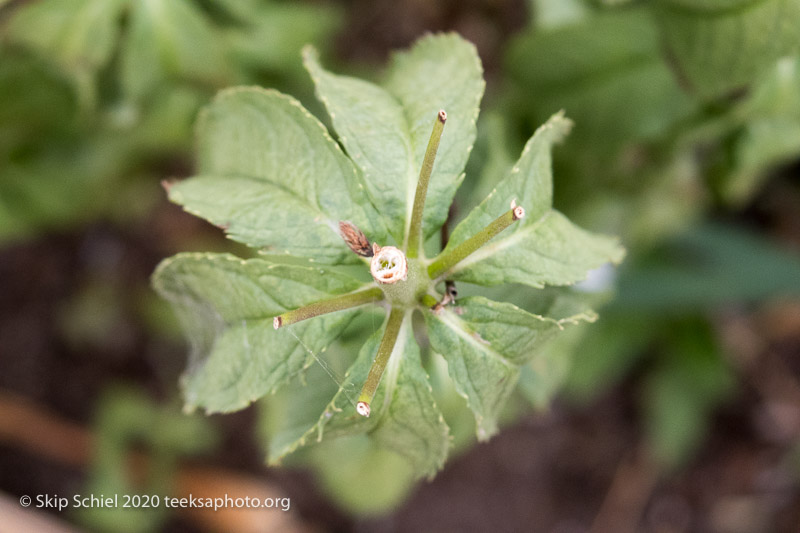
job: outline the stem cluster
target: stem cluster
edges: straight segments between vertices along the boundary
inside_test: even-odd
[[[400,254],[397,258],[377,255],[382,248],[375,243],[370,244],[362,232],[348,222],[340,222],[340,230],[344,240],[354,252],[365,257],[372,256],[371,271],[376,282],[375,286],[314,303],[282,314],[274,318],[275,329],[327,313],[344,310],[387,299],[391,307],[382,339],[358,400],[356,411],[363,416],[370,416],[372,401],[395,346],[407,310],[411,306],[430,308],[432,298],[437,309],[454,301],[456,293],[454,283],[446,278],[455,266],[488,242],[514,222],[524,217],[524,209],[512,200],[510,210],[504,213],[476,234],[452,248],[444,250],[429,263],[423,256],[423,238],[422,225],[425,202],[437,152],[447,116],[444,110],[439,110],[421,167],[408,228],[404,250],[385,246],[384,250]],[[437,303],[429,293],[432,285],[445,280],[446,295]],[[408,258],[405,270],[401,268]]]

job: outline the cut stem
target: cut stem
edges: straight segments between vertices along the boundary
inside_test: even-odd
[[[449,251],[443,251],[428,267],[428,273],[431,279],[434,280],[444,274],[445,274],[457,264],[471,254],[480,248],[497,235],[517,220],[524,217],[524,208],[514,205],[512,201],[512,208],[492,222],[479,232]]]
[[[378,349],[377,353],[358,399],[356,408],[358,413],[367,418],[370,414],[370,406],[397,340],[404,316],[404,310],[393,307],[388,318],[385,332]]]
[[[435,122],[423,161],[417,185],[409,229],[406,253],[408,258],[418,258],[422,241],[421,235],[423,214],[429,182],[444,126],[447,118],[446,112],[440,109]]]
[[[275,317],[273,321],[273,325],[275,329],[328,313],[348,309],[384,299],[384,293],[380,288],[374,287],[372,288],[335,297],[330,299],[319,301],[282,314]]]

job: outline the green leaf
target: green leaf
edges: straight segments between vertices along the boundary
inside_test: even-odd
[[[396,99],[381,87],[360,79],[330,74],[319,65],[316,51],[307,47],[304,51],[305,64],[315,83],[318,98],[324,103],[341,142],[354,162],[364,175],[369,195],[375,205],[379,206],[397,243],[402,244],[407,223],[406,217],[412,202],[421,161],[414,161],[411,141],[402,107]],[[410,189],[411,201],[407,200]]]
[[[555,335],[528,363],[523,366],[517,390],[536,410],[547,409],[553,398],[563,387],[581,351],[579,345],[586,336],[592,333],[607,321],[604,313],[599,324],[594,324],[590,327],[566,328]],[[569,319],[573,322],[579,319],[593,323],[597,318],[597,314],[590,309],[603,305],[612,295],[607,292],[586,292],[569,288],[543,289],[528,295],[522,307],[530,312],[561,321]],[[532,291],[520,291],[516,286],[510,286],[511,290],[530,293]],[[594,354],[590,353],[581,363],[590,358],[594,360]]]
[[[70,129],[63,134],[76,133],[76,139],[48,139],[28,157],[21,157],[18,162],[11,158],[6,164],[0,163],[0,204],[12,220],[10,227],[4,226],[0,231],[0,240],[17,238],[51,228],[63,230],[103,213],[120,214],[121,210],[110,210],[109,205],[119,193],[119,182],[114,179],[120,169],[129,164],[119,139],[113,137],[86,139],[80,138],[82,130]],[[85,193],[91,189],[91,196]]]
[[[340,506],[359,515],[379,515],[397,507],[413,487],[415,478],[411,465],[401,456],[381,446],[367,434],[362,433],[326,440],[299,450],[291,456],[279,459],[282,465],[313,465],[322,489]],[[325,354],[326,368],[315,364],[276,394],[264,399],[259,421],[265,449],[270,450],[270,456],[285,455],[290,447],[310,428],[314,426],[337,390],[338,363],[348,360],[346,352],[355,353],[363,343],[363,337],[370,333],[351,325],[345,333],[345,338],[333,345]],[[368,325],[371,321],[362,315],[352,323],[361,322]]]
[[[791,249],[778,246],[742,228],[717,224],[705,224],[677,236],[638,258],[620,277],[617,296],[613,305],[620,310],[663,313],[688,312],[703,308],[713,308],[736,302],[752,302],[778,297],[800,296],[800,255]]]
[[[408,496],[415,485],[415,475],[409,464],[403,457],[378,445],[375,440],[365,435],[355,435],[328,442],[310,449],[310,460],[317,468],[321,487],[333,501],[352,513],[361,516],[382,516],[398,508]]]
[[[724,400],[728,398],[735,384],[735,376],[725,360],[713,331],[707,321],[685,318],[670,327],[662,344],[666,346],[665,358],[647,380],[644,398],[645,403],[647,439],[655,459],[667,467],[673,468],[688,460],[702,442],[710,426],[712,414]]]
[[[295,100],[278,92],[253,88],[235,88],[221,92],[201,116],[198,128],[199,176],[174,184],[170,190],[170,199],[184,206],[186,210],[224,228],[232,239],[273,253],[284,252],[329,263],[351,261],[355,258],[338,233],[339,220],[350,220],[374,239],[382,237],[383,231],[376,212],[366,197],[363,184],[349,160],[330,137],[324,127]]]
[[[147,494],[173,494],[176,471],[182,458],[212,451],[217,440],[213,425],[205,417],[189,417],[174,405],[158,405],[153,402],[152,395],[142,390],[119,388],[110,388],[97,401],[94,454],[83,490],[83,494],[132,494],[140,490]],[[137,508],[120,505],[116,507],[87,506],[76,509],[78,518],[89,530],[134,533],[158,530],[167,518],[168,511],[166,507]],[[130,474],[126,458],[141,448],[147,449],[148,461],[139,471],[140,477],[135,479]]]
[[[555,2],[548,0],[528,0],[529,10],[532,16],[531,19],[532,24],[537,30],[548,29],[572,23],[586,17],[589,7],[586,3],[580,0],[562,0]]]
[[[372,414],[367,418],[356,414],[355,398],[368,373],[384,331],[385,325],[369,338],[362,348],[357,359],[348,372],[340,388],[316,422],[301,433],[297,427],[276,432],[270,447],[269,461],[274,464],[287,454],[314,441],[362,433],[367,433],[377,444],[402,456],[411,464],[417,477],[432,477],[443,465],[449,446],[449,431],[434,401],[431,387],[421,363],[419,349],[412,332],[410,314],[406,314],[398,339],[372,403]],[[296,400],[284,403],[290,406],[305,401],[302,389],[298,389]],[[307,420],[307,417],[297,417],[288,415],[286,421]]]
[[[272,318],[281,313],[333,295],[352,291],[361,287],[361,283],[348,276],[318,268],[270,263],[260,259],[243,260],[228,254],[180,254],[162,262],[153,276],[153,285],[160,295],[171,302],[190,340],[191,354],[189,367],[183,379],[187,408],[203,407],[209,412],[234,411],[277,389],[313,362],[313,353],[322,352],[341,332],[358,311],[353,310],[325,315],[277,330],[273,329]]]
[[[72,79],[83,104],[90,107],[95,104],[95,76],[110,60],[115,50],[120,29],[120,19],[129,0],[43,0],[36,2],[29,2],[13,11],[5,32],[10,40],[31,48],[58,64]]]
[[[507,210],[513,200],[526,209],[526,215],[451,269],[448,278],[484,285],[495,285],[505,283],[520,283],[536,287],[547,285],[568,285],[584,279],[588,271],[609,261],[620,262],[625,252],[615,239],[590,233],[576,226],[560,213],[552,209],[552,188],[551,147],[568,133],[572,123],[558,113],[537,130],[526,145],[519,160],[506,178],[498,184],[494,191],[456,227],[445,251],[451,249],[482,229]]]
[[[93,73],[108,62],[114,49],[119,31],[119,18],[129,0],[42,0],[37,2],[29,2],[14,11],[6,29],[8,37],[12,40],[34,48],[59,62],[67,72],[79,69],[87,69]]]
[[[268,452],[267,459],[273,465],[282,464],[285,458],[299,449],[314,442],[314,432],[321,415],[339,390],[339,386],[320,364],[313,364],[305,373],[295,376],[288,385],[280,390],[273,396],[264,399],[265,413],[263,424],[263,434]],[[326,352],[326,356],[337,351],[337,342]]]
[[[380,445],[401,455],[409,461],[418,477],[426,476],[430,479],[443,467],[450,446],[449,429],[433,398],[433,392],[421,362],[419,348],[414,337],[411,326],[411,314],[405,320],[398,340],[404,350],[397,354],[403,358],[388,367],[387,395],[391,394],[391,399],[384,402],[380,412],[381,418],[379,425],[371,434]]]
[[[438,153],[429,184],[423,220],[423,236],[429,236],[439,229],[446,219],[448,209],[458,187],[463,179],[463,171],[475,140],[479,106],[485,86],[482,66],[474,46],[455,34],[426,36],[417,41],[412,49],[395,55],[385,83],[386,87],[403,105],[414,149],[413,160],[421,167],[435,116],[440,108],[448,112],[448,122],[438,148]]]
[[[602,319],[590,328],[585,328],[581,339],[576,340],[577,346],[574,351],[575,358],[564,387],[566,396],[575,401],[586,404],[603,394],[620,381],[641,358],[661,324],[659,315],[643,313],[615,313],[607,308],[602,310]]]
[[[506,68],[518,88],[509,113],[528,113],[531,124],[539,124],[561,109],[565,109],[577,125],[570,141],[571,150],[563,162],[569,167],[578,167],[575,171],[577,184],[567,183],[571,187],[565,194],[563,177],[559,182],[559,190],[565,200],[573,203],[575,196],[581,197],[597,190],[598,173],[611,174],[610,178],[619,178],[616,160],[626,148],[644,140],[658,139],[671,133],[676,124],[686,119],[693,106],[664,61],[656,25],[648,8],[634,8],[596,13],[558,28],[533,28],[514,38],[506,57]]]
[[[315,82],[318,97],[326,106],[341,142],[365,177],[370,197],[386,218],[389,231],[398,243],[402,243],[409,224],[416,186],[425,152],[438,111],[444,108],[449,116],[429,185],[423,224],[424,235],[430,235],[442,225],[455,192],[463,178],[463,171],[476,136],[476,121],[484,85],[481,65],[474,46],[454,34],[425,37],[417,42],[411,50],[395,56],[383,87],[361,80],[329,73],[320,66],[313,50],[306,49],[305,64]]]
[[[705,0],[701,2],[690,0],[660,0],[652,5],[679,77],[703,98],[719,97],[736,90],[746,88],[760,77],[779,57],[800,52],[800,0]]]
[[[269,70],[271,74],[283,74],[290,73],[306,81],[305,72],[297,59],[303,46],[309,43],[326,43],[333,38],[333,32],[340,26],[343,19],[340,6],[331,4],[284,3],[272,2],[265,4],[245,5],[239,0],[225,2],[235,14],[242,24],[231,28],[225,35],[237,63],[251,67]]]
[[[540,354],[540,349],[567,325],[596,319],[595,315],[587,311],[559,320],[531,314],[511,304],[494,302],[482,297],[459,298],[458,307],[445,307],[440,313],[428,312],[424,314],[433,350],[443,355],[448,363],[448,371],[459,393],[465,397],[476,418],[478,440],[486,440],[497,432],[497,419],[509,396],[516,386],[521,366]]]
[[[130,25],[125,36],[122,52],[122,84],[130,97],[143,98],[168,78],[176,78],[214,86],[223,86],[228,79],[227,68],[219,37],[214,28],[194,4],[186,0],[137,0],[133,4],[130,16]]]
[[[743,129],[735,139],[732,154],[731,170],[724,176],[721,185],[721,193],[727,201],[740,205],[752,197],[775,166],[791,162],[800,155],[800,58],[785,58],[777,62],[770,75],[754,89],[752,97],[737,109],[737,115],[742,115],[746,120]]]
[[[5,165],[9,158],[8,154],[22,146],[38,143],[50,145],[55,139],[75,137],[73,126],[77,108],[74,94],[67,80],[43,61],[28,54],[18,54],[7,48],[0,47],[0,100],[3,104],[0,108],[0,162]]]

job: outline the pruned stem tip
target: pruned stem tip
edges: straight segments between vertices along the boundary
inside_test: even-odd
[[[383,284],[394,284],[400,281],[406,281],[408,274],[408,264],[406,256],[401,250],[393,246],[381,247],[373,243],[373,248],[374,254],[371,260],[370,267],[370,271],[376,282]]]
[[[449,250],[445,249],[438,257],[434,259],[428,267],[428,273],[431,279],[436,279],[446,273],[461,261],[484,245],[514,222],[521,219],[525,216],[525,210],[512,201],[510,210],[503,214],[470,238]]]
[[[440,110],[437,115],[422,164],[416,190],[407,238],[407,246],[406,251],[409,258],[415,258],[419,256],[422,239],[422,224],[424,208],[428,187],[444,126],[448,116],[444,110]]]

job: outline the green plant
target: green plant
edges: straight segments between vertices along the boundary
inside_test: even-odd
[[[76,510],[81,522],[94,530],[132,533],[156,530],[167,519],[169,511],[161,502],[175,491],[175,476],[181,459],[204,454],[211,450],[217,441],[217,435],[207,418],[183,416],[176,404],[157,405],[142,391],[114,385],[105,391],[100,399],[96,423],[97,436],[92,464],[86,481],[85,494],[102,495],[118,495],[117,506],[87,506]],[[139,508],[121,500],[127,497],[146,498],[148,503]],[[136,459],[132,454],[136,451],[143,454]]]
[[[218,412],[235,411],[290,384],[291,395],[269,425],[269,461],[275,462],[304,445],[334,437],[368,435],[369,441],[408,459],[415,477],[432,476],[442,466],[450,445],[449,432],[425,369],[433,374],[439,360],[424,353],[413,330],[412,315],[422,314],[431,351],[444,355],[451,381],[473,411],[479,440],[495,434],[498,418],[524,366],[541,354],[543,345],[568,325],[595,319],[591,311],[542,290],[541,315],[480,296],[456,299],[455,282],[486,286],[520,284],[535,288],[570,285],[585,278],[589,270],[610,261],[619,262],[624,252],[615,239],[585,232],[552,208],[551,146],[565,137],[572,123],[557,113],[531,137],[514,167],[489,196],[459,223],[440,252],[433,238],[444,224],[475,138],[478,107],[483,90],[482,69],[474,47],[453,34],[424,37],[408,51],[396,55],[381,85],[326,72],[320,65],[313,49],[306,49],[303,57],[342,146],[333,141],[324,126],[293,99],[275,91],[249,87],[224,90],[201,115],[198,126],[198,175],[168,186],[170,199],[225,230],[229,237],[261,251],[266,257],[246,260],[223,254],[181,254],[163,261],[152,278],[155,289],[173,304],[191,342],[191,360],[183,381],[187,408]],[[322,353],[354,324],[370,316],[368,303],[386,310],[384,323],[363,342],[355,360],[323,360]],[[323,388],[304,386],[317,360],[323,370],[350,365],[331,398]]]
[[[158,180],[167,172],[188,166],[193,117],[219,88],[242,83],[267,83],[297,92],[301,70],[294,61],[303,43],[324,41],[338,24],[338,11],[328,6],[311,6],[300,2],[208,0],[38,0],[0,5],[0,244],[34,236],[44,230],[62,230],[100,218],[124,222],[149,212],[158,196]]]
[[[555,167],[560,179],[555,204],[581,223],[622,234],[627,242],[645,245],[680,231],[699,218],[713,202],[736,207],[751,200],[771,170],[793,160],[800,151],[800,90],[800,28],[792,22],[800,11],[799,0],[725,1],[656,0],[612,8],[593,6],[587,1],[533,0],[534,23],[512,41],[505,60],[510,85],[503,112],[509,123],[526,131],[562,108],[577,122],[571,149],[555,159]],[[551,13],[566,10],[560,18]]]
[[[560,186],[555,204],[577,221],[622,234],[631,254],[617,277],[615,299],[602,309],[603,323],[577,332],[575,364],[567,381],[567,393],[583,400],[603,392],[635,366],[643,384],[642,407],[646,438],[654,457],[665,467],[675,468],[693,456],[716,410],[733,393],[736,377],[718,338],[719,316],[732,306],[748,309],[755,303],[797,295],[797,257],[750,235],[741,226],[704,222],[711,207],[730,216],[755,198],[765,180],[800,155],[800,27],[793,23],[800,11],[798,0],[725,1],[653,0],[611,9],[599,5],[612,2],[532,0],[535,21],[510,44],[506,65],[512,89],[503,111],[507,123],[517,125],[526,119],[530,127],[557,109],[565,109],[577,122],[570,149],[554,160]],[[507,162],[507,148],[514,140],[496,141],[487,150],[490,160]]]

